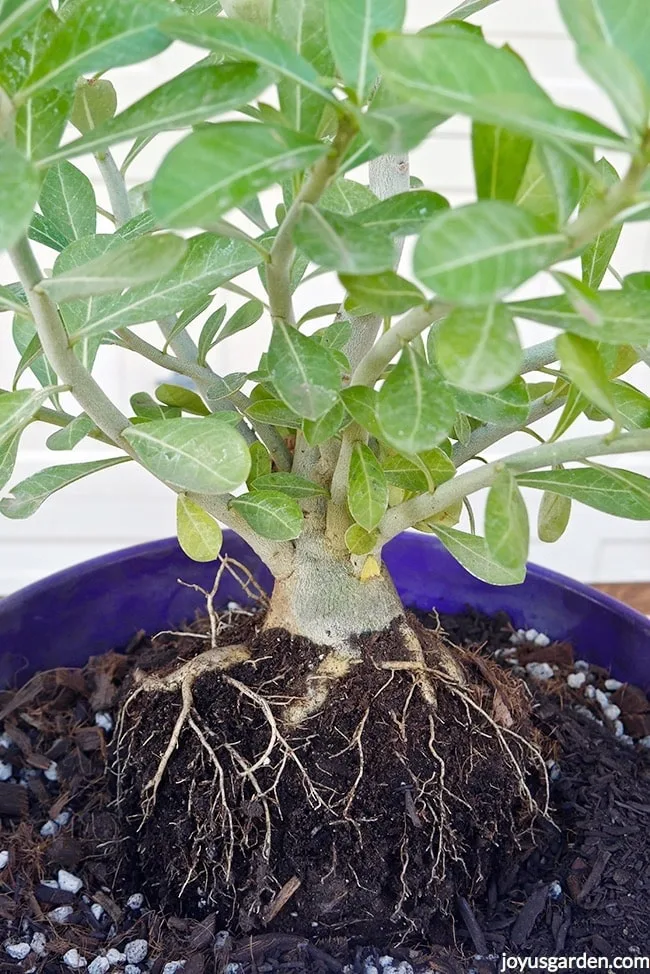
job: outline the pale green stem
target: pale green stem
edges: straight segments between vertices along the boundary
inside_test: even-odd
[[[487,424],[479,427],[473,431],[466,445],[457,442],[452,451],[452,459],[456,467],[461,466],[497,442],[517,432],[557,410],[565,403],[567,397],[557,397],[550,401],[546,395],[532,403],[528,416],[523,423],[515,425]]]
[[[523,375],[534,371],[538,371],[543,368],[558,360],[558,356],[556,348],[556,339],[550,339],[525,349],[520,374]]]
[[[96,156],[97,163],[108,193],[117,228],[131,219],[131,208],[124,178],[120,172],[110,151],[106,151]]]
[[[389,329],[366,354],[352,374],[350,385],[373,385],[381,376],[386,368],[403,347],[433,323],[447,316],[451,310],[451,306],[438,302],[433,302],[423,307],[415,308]]]

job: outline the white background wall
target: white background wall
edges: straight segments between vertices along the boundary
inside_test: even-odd
[[[170,493],[134,465],[128,464],[94,476],[54,496],[30,520],[14,522],[0,517],[0,593],[4,594],[63,567],[117,548],[174,533],[174,499]],[[580,109],[616,127],[617,119],[607,100],[577,66],[572,43],[561,22],[555,0],[503,0],[477,16],[491,42],[509,42],[525,58],[533,74],[560,104]],[[576,504],[573,521],[563,540],[552,547],[533,540],[530,559],[589,581],[631,581],[648,579],[650,562],[650,524],[613,519]],[[459,203],[471,200],[474,194],[468,122],[453,118],[413,154],[412,169],[427,185]],[[159,370],[131,355],[107,348],[100,351],[95,375],[124,408],[131,393],[142,390],[153,392],[156,383],[164,378]],[[155,60],[114,73],[121,109],[201,55],[177,44]],[[53,454],[44,447],[45,436],[53,430],[38,424],[25,433],[14,481],[54,463],[92,459],[105,452],[100,445],[85,441],[71,454]],[[258,327],[221,345],[214,366],[222,373],[255,367],[268,336],[267,326]],[[620,274],[650,267],[650,223],[626,228],[614,263]],[[129,172],[132,185],[146,181],[175,136],[163,136],[140,156]],[[443,16],[452,0],[409,0],[408,26],[414,30]],[[9,387],[17,359],[10,335],[10,314],[0,316],[0,387]],[[298,297],[300,308],[331,301],[336,282],[322,277],[301,289]],[[551,333],[540,326],[522,325],[524,343],[539,341]],[[649,456],[621,458],[619,463],[650,475]],[[77,163],[92,177],[100,203],[107,202],[92,164]],[[553,290],[542,277],[526,287],[525,294],[538,294]],[[7,283],[15,278],[6,260],[0,257],[0,282]],[[510,438],[508,448],[529,445],[527,437]],[[141,326],[138,333],[154,339],[155,326]],[[259,285],[253,272],[245,283],[254,290]],[[631,376],[647,385],[641,366]],[[45,266],[52,262],[51,250],[41,253]],[[575,433],[584,432],[587,422],[575,426]],[[532,512],[537,498],[529,491]],[[495,457],[502,448],[493,448]]]

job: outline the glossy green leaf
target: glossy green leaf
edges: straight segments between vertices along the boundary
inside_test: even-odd
[[[219,494],[236,488],[246,481],[250,467],[250,458],[245,440],[236,430],[225,424],[208,417],[200,419],[184,419],[158,420],[125,430],[123,436],[132,447],[141,463],[153,474],[173,487],[208,494]]]
[[[197,129],[167,154],[154,179],[151,190],[151,210],[161,225],[178,228],[211,225],[230,210],[295,172],[308,168],[328,151],[325,145],[295,132],[244,121],[218,123]]]
[[[456,472],[454,464],[444,451],[436,447],[415,457],[410,458],[393,451],[382,457],[381,466],[388,484],[408,491],[421,493],[441,484],[454,477]]]
[[[223,535],[220,525],[202,508],[191,500],[184,494],[180,494],[177,499],[177,534],[179,543],[185,554],[193,560],[199,562],[208,562],[216,559],[222,547]]]
[[[452,393],[436,371],[431,368],[408,344],[403,350],[398,361],[379,391],[377,401],[377,420],[384,439],[401,452],[408,454],[417,454],[436,446],[445,438],[453,424],[456,412]]]
[[[95,428],[95,424],[85,413],[81,413],[72,420],[64,427],[50,435],[47,439],[46,444],[49,449],[54,451],[65,450],[71,450],[89,434]]]
[[[373,452],[364,444],[359,442],[354,445],[350,459],[347,494],[348,505],[350,513],[356,522],[369,532],[376,528],[388,507],[388,487],[383,470]]]
[[[272,31],[316,69],[317,74],[322,77],[332,77],[334,73],[334,63],[327,41],[325,7],[322,0],[274,0],[272,12]],[[291,127],[307,134],[317,134],[322,126],[324,105],[321,95],[287,78],[281,78],[278,87],[281,111]]]
[[[465,305],[487,304],[513,290],[538,272],[561,258],[567,248],[562,234],[550,232],[545,224],[513,204],[496,201],[483,201],[440,213],[428,223],[419,238],[414,255],[414,270],[418,279],[442,298]]]
[[[22,90],[23,99],[45,88],[59,87],[84,74],[112,69],[145,60],[163,51],[170,43],[169,38],[156,29],[160,21],[174,13],[174,6],[166,0],[111,0],[110,5],[101,0],[70,0],[60,10],[62,21],[39,60]]]
[[[504,305],[497,304],[479,308],[457,308],[435,328],[434,348],[438,367],[448,381],[470,392],[492,392],[504,387],[518,375],[522,362],[522,351],[513,317]]]
[[[248,301],[234,312],[222,328],[218,332],[213,341],[211,347],[213,347],[225,339],[246,329],[252,326],[261,318],[264,311],[264,306],[260,300],[253,299]]]
[[[0,47],[5,46],[15,34],[25,31],[31,24],[47,7],[49,0],[0,0]]]
[[[26,232],[31,220],[33,210],[39,194],[39,181],[38,174],[33,166],[21,152],[6,141],[0,139],[0,251],[12,247]]]
[[[354,220],[368,231],[383,233],[401,237],[419,233],[438,212],[449,209],[449,202],[440,194],[426,190],[414,190],[409,192],[398,194],[356,213]]]
[[[530,400],[526,383],[519,377],[502,389],[494,392],[480,394],[458,389],[454,389],[457,408],[465,414],[483,422],[506,426],[521,425],[525,424],[530,411]]]
[[[650,479],[635,472],[592,464],[587,468],[564,469],[517,474],[517,480],[520,486],[551,491],[612,515],[635,520],[650,520]]]
[[[522,184],[529,160],[533,144],[527,136],[497,126],[476,122],[472,125],[472,142],[473,160],[477,194],[479,199],[494,199],[506,201],[514,201]]]
[[[341,383],[338,367],[330,352],[314,339],[303,335],[297,329],[286,326],[281,322],[275,322],[268,352],[268,365],[273,383],[281,399],[297,414],[311,420],[317,420],[332,408],[336,402]]]
[[[66,145],[42,162],[46,164],[59,157],[71,158],[75,156],[99,151],[133,138],[140,138],[190,126],[237,108],[258,96],[269,83],[269,76],[254,63],[201,66],[183,73],[155,89],[115,117],[107,120],[87,133],[84,137]]]
[[[346,411],[341,402],[336,402],[333,407],[317,420],[304,419],[302,426],[304,437],[309,446],[318,446],[335,436],[346,423],[347,416]]]
[[[613,399],[609,377],[596,343],[581,336],[567,334],[559,335],[556,343],[562,369],[586,398],[618,423],[620,419]]]
[[[199,395],[187,387],[171,383],[160,384],[156,389],[155,393],[157,400],[167,406],[174,407],[198,416],[205,416],[209,415],[209,411],[205,404]]]
[[[339,275],[341,282],[357,305],[366,311],[379,313],[388,316],[402,314],[414,307],[425,303],[424,296],[417,286],[399,276],[393,271],[386,271],[380,274],[358,276],[346,274]]]
[[[260,478],[271,474],[272,466],[272,461],[269,453],[266,447],[259,442],[255,442],[250,445],[249,449],[251,460],[251,467],[247,481],[247,486],[250,488],[253,483]]]
[[[236,497],[228,505],[243,517],[250,526],[261,536],[271,540],[284,541],[296,539],[302,530],[303,518],[302,510],[294,499],[277,490],[255,491]]]
[[[298,499],[319,496],[327,496],[327,490],[313,481],[295,474],[282,472],[273,473],[269,472],[259,476],[255,479],[250,481],[251,488],[257,490],[278,490],[290,497]]]
[[[382,434],[377,418],[378,398],[378,392],[374,389],[367,386],[357,385],[347,387],[341,390],[340,397],[346,409],[356,422],[375,437],[380,438]]]
[[[562,537],[566,530],[571,516],[572,504],[571,498],[548,491],[544,491],[538,513],[537,527],[539,540],[546,543],[554,543]]]
[[[650,343],[650,292],[629,288],[598,291],[597,305],[604,323],[596,329],[579,315],[565,294],[510,303],[509,307],[514,315],[558,328],[587,338],[617,345],[626,344],[645,345]]]
[[[363,103],[378,75],[379,71],[372,46],[373,37],[377,32],[401,29],[406,11],[406,0],[325,0],[329,42],[337,67],[345,85],[352,90],[358,104]]]
[[[96,202],[94,190],[88,177],[73,165],[65,161],[52,166],[48,171],[43,182],[39,199],[39,204],[43,215],[69,243],[79,238],[95,234],[96,230]]]
[[[396,93],[402,97],[448,115],[460,113],[479,121],[527,134],[537,139],[619,148],[624,148],[621,137],[595,120],[580,113],[556,106],[533,79],[519,57],[507,48],[496,48],[474,36],[455,32],[435,35],[384,35],[376,39],[374,47],[384,77]]]
[[[53,493],[91,474],[125,462],[130,458],[118,457],[114,458],[75,464],[68,464],[56,466],[45,469],[14,486],[10,495],[0,501],[0,512],[10,519],[24,519],[34,514]]]
[[[130,219],[116,229],[116,235],[120,236],[122,239],[129,240],[150,232],[156,229],[156,223],[150,210],[145,210]]]
[[[529,526],[527,508],[514,476],[509,470],[504,469],[498,472],[488,493],[485,516],[485,529],[486,541],[491,554],[499,565],[516,573],[524,573],[528,555],[529,541]]]
[[[604,43],[627,55],[643,74],[646,84],[650,89],[650,66],[647,55],[650,44],[650,24],[648,20],[648,11],[645,0],[629,0],[623,6],[616,0],[560,0],[559,7],[567,28],[581,48],[596,43]]]
[[[37,411],[57,387],[40,390],[22,390],[14,392],[0,393],[0,443],[4,443],[12,437],[32,420]]]
[[[602,282],[617,246],[623,226],[618,225],[602,230],[588,245],[582,253],[582,275],[584,283],[596,290]],[[597,164],[601,177],[601,183],[598,187],[593,180],[589,185],[581,201],[581,211],[602,199],[608,188],[620,181],[615,168],[603,157]]]
[[[325,213],[310,205],[303,205],[298,222],[294,230],[294,240],[302,252],[323,268],[351,274],[374,274],[390,269],[395,261],[395,251],[392,239],[387,235],[379,233],[370,233],[362,226],[350,219],[331,213]]]
[[[525,568],[512,569],[506,568],[496,562],[488,547],[487,543],[483,538],[448,527],[436,523],[432,529],[445,547],[462,566],[472,575],[493,585],[515,585],[523,582],[526,574]]]
[[[358,524],[353,524],[347,530],[345,534],[345,543],[348,550],[352,554],[359,555],[368,554],[376,547],[378,540],[378,532],[368,532]]]

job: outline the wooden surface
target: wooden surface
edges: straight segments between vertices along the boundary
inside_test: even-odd
[[[618,584],[599,584],[594,587],[631,606],[646,615],[650,615],[650,583],[620,583]]]

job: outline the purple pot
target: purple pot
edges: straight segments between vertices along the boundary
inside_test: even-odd
[[[178,584],[178,578],[210,589],[215,575],[215,564],[199,564],[187,559],[173,538],[121,550],[67,569],[0,600],[0,688],[23,682],[34,672],[58,666],[82,666],[89,656],[125,646],[140,628],[150,633],[178,626],[202,607],[202,595]],[[493,587],[472,577],[430,536],[408,533],[393,540],[384,551],[387,564],[406,605],[426,610],[434,606],[442,612],[458,612],[469,606],[486,613],[506,611],[518,627],[532,628],[572,642],[579,656],[610,669],[616,678],[631,681],[650,692],[650,620],[611,598],[557,573],[531,565],[524,584],[508,587]],[[272,576],[248,546],[232,531],[225,531],[223,552],[245,563],[265,589],[270,591]],[[225,572],[219,593],[220,604],[246,601],[235,580]]]

